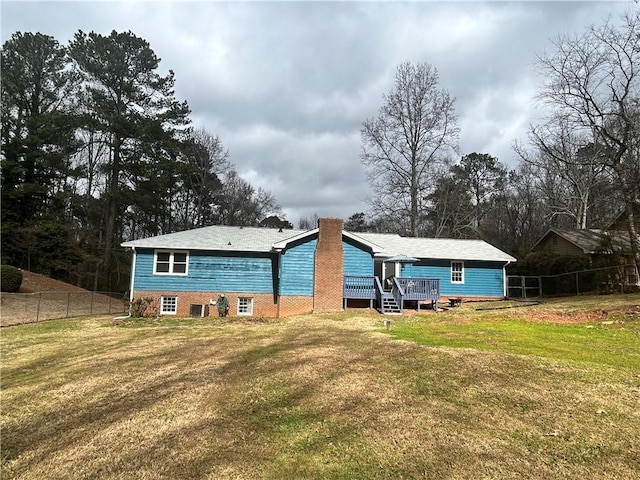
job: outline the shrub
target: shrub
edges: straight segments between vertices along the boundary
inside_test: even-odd
[[[151,314],[149,307],[153,304],[153,298],[149,297],[139,298],[135,299],[129,304],[131,317],[136,318],[141,318],[150,316]]]
[[[22,271],[18,268],[8,265],[0,265],[0,290],[4,292],[17,292],[20,288],[23,278]]]
[[[573,255],[561,254],[545,251],[531,253],[517,263],[507,266],[508,275],[542,276],[542,291],[546,294],[558,294],[590,292],[613,288],[613,286],[621,284],[623,271],[621,266],[624,261],[624,257],[612,254],[590,257],[586,255]]]
[[[508,270],[510,275],[556,275],[571,272],[586,270],[591,268],[589,256],[583,255],[573,255],[559,254],[543,251],[541,252],[535,252],[531,253],[516,263],[509,266]]]

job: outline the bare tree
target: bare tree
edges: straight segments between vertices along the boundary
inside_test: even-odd
[[[607,152],[603,145],[593,144],[593,136],[574,132],[565,118],[556,118],[544,125],[532,126],[529,135],[530,142],[533,146],[533,152],[520,145],[514,145],[514,149],[518,155],[540,173],[536,183],[550,206],[550,217],[570,217],[575,228],[585,229],[591,226],[590,215],[594,202],[594,195],[609,179],[603,157]]]
[[[316,213],[308,217],[304,217],[299,219],[298,228],[302,230],[310,230],[314,229],[318,227],[318,223],[319,215]]]
[[[499,238],[498,245],[519,256],[524,256],[538,239],[542,236],[549,226],[545,221],[545,205],[536,187],[537,173],[530,165],[522,163],[516,170],[510,172],[506,188],[503,196],[502,209],[491,218],[500,226],[496,229]]]
[[[218,215],[218,220],[220,224],[234,226],[257,226],[261,220],[268,216],[281,214],[281,208],[271,193],[261,188],[256,189],[248,182],[238,175],[234,169],[230,169],[226,175],[223,184],[222,194],[220,200]]]
[[[182,198],[181,209],[178,214],[183,217],[183,229],[212,225],[215,221],[215,212],[222,193],[222,184],[220,180],[232,167],[229,161],[229,154],[222,141],[217,135],[213,135],[202,128],[189,130],[183,149],[183,154],[185,165],[184,180],[184,187],[181,193]]]
[[[573,132],[592,136],[594,144],[603,146],[607,154],[599,157],[599,162],[613,173],[624,203],[636,263],[640,266],[640,240],[637,234],[633,205],[638,201],[640,180],[638,176],[638,140],[640,134],[640,11],[637,6],[632,6],[619,24],[608,21],[603,26],[593,26],[577,37],[561,36],[554,41],[552,51],[539,56],[539,66],[546,81],[539,97],[553,108],[552,119],[565,119]]]
[[[383,96],[384,104],[380,109],[377,118],[365,120],[362,130],[362,162],[367,167],[369,180],[375,195],[370,201],[373,214],[382,217],[394,217],[400,222],[407,222],[407,233],[414,237],[424,233],[426,199],[433,186],[429,178],[430,173],[437,163],[448,156],[457,146],[459,129],[456,124],[454,100],[445,89],[438,89],[438,73],[434,67],[425,63],[414,65],[406,61],[397,68],[394,87],[388,95]]]

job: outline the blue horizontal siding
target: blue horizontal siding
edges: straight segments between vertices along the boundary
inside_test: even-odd
[[[312,296],[314,289],[314,279],[315,249],[317,245],[317,236],[315,235],[308,239],[292,246],[283,252],[281,259],[280,290],[281,295],[305,295]],[[363,250],[353,243],[343,241],[344,275],[373,275],[374,263],[372,254]]]
[[[296,295],[313,296],[314,284],[314,268],[315,250],[317,242],[317,236],[313,236],[305,241],[295,244],[283,252],[281,257],[280,278],[280,295]]]
[[[504,293],[503,263],[497,262],[464,261],[464,284],[451,284],[451,262],[447,260],[425,260],[412,264],[402,264],[401,277],[432,278],[440,279],[441,296],[475,296],[502,297]]]
[[[161,291],[200,291],[223,292],[256,293],[273,293],[273,274],[272,259],[269,255],[249,254],[231,254],[227,252],[193,251],[189,252],[188,276],[162,275],[153,275],[154,250],[150,249],[136,251],[136,260],[134,286],[134,290]]]
[[[374,260],[371,253],[362,249],[354,243],[343,241],[344,263],[344,276],[374,276]]]
[[[274,277],[272,257],[267,254],[237,253],[202,251],[189,251],[188,276],[164,275],[153,275],[154,249],[139,249],[136,254],[134,289],[141,291],[195,291],[273,293]],[[294,244],[282,252],[280,259],[280,294],[312,296],[314,288],[314,263],[317,234]],[[374,261],[371,253],[361,248],[354,242],[343,241],[344,263],[344,275],[355,275],[362,276],[374,274]]]

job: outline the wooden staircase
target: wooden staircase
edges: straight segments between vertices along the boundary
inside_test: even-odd
[[[421,301],[431,301],[432,306],[437,305],[440,295],[439,279],[425,278],[403,278],[391,277],[391,289],[387,291],[383,288],[379,278],[375,276],[355,276],[345,275],[343,282],[343,305],[346,310],[348,299],[368,300],[370,308],[374,308],[374,303],[377,299],[377,309],[384,314],[402,314],[405,301],[416,301],[419,309]]]
[[[394,298],[391,294],[386,294],[382,296],[381,311],[384,314],[401,314],[401,309]]]

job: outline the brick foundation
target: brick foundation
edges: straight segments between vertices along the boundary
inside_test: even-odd
[[[315,252],[314,295],[313,312],[321,312],[342,310],[343,290],[343,268],[344,256],[342,244],[342,219],[322,218],[319,222],[319,229],[318,240]]]
[[[224,293],[229,302],[229,316],[238,316],[238,297],[253,298],[253,317],[264,317],[277,318],[313,312],[313,296],[284,296],[279,298],[279,302],[275,303],[272,294],[238,293]],[[134,299],[151,297],[154,303],[148,313],[153,314],[160,311],[160,296],[177,296],[177,310],[176,317],[189,317],[191,304],[203,304],[209,306],[209,317],[218,317],[217,305],[209,305],[210,300],[217,300],[221,292],[212,293],[208,292],[156,291],[134,291]],[[166,317],[175,315],[162,315]]]
[[[211,299],[215,301],[219,298],[220,292],[213,293],[209,292],[160,291],[134,291],[134,299],[150,297],[154,299],[154,306],[159,315],[161,296],[173,296],[177,297],[177,312],[175,316],[180,317],[188,317],[190,313],[190,304],[201,304],[209,305],[209,313],[209,317],[217,317],[218,313],[217,306],[208,304]],[[277,317],[278,313],[278,305],[274,301],[273,294],[239,293],[230,293],[224,292],[229,302],[229,316],[238,316],[238,298],[241,297],[253,298],[253,317]]]
[[[284,317],[301,314],[310,313],[313,311],[313,297],[309,296],[282,296],[279,300],[279,306],[278,317]]]

